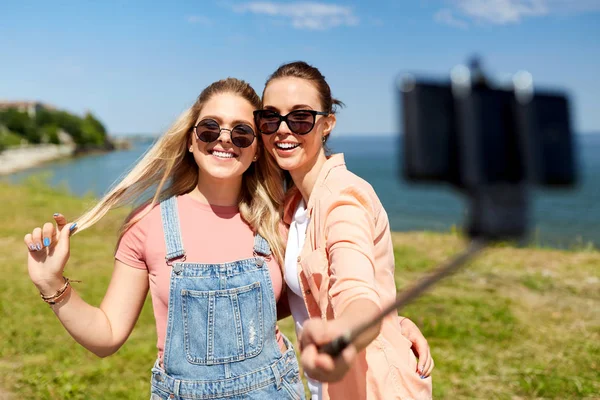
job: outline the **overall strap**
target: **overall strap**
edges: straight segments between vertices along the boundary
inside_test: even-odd
[[[257,254],[261,255],[265,257],[269,257],[271,254],[271,250],[269,245],[266,239],[263,238],[260,234],[256,233],[254,237],[254,253]]]
[[[164,200],[160,203],[162,224],[166,246],[166,262],[170,265],[173,260],[183,257],[185,260],[185,252],[181,235],[180,225],[177,204],[177,199],[175,195]]]

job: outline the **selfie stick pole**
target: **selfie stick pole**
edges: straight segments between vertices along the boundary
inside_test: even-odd
[[[368,329],[381,321],[390,313],[402,308],[427,290],[433,285],[444,278],[454,273],[463,265],[486,247],[486,241],[482,239],[473,239],[470,243],[467,249],[446,264],[439,267],[430,274],[399,294],[394,302],[379,313],[376,317],[352,330],[349,330],[331,342],[319,347],[319,353],[326,353],[335,358],[351,343],[360,335]]]

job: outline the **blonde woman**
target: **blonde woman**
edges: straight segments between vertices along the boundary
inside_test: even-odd
[[[418,363],[411,349],[412,344],[402,335],[404,326],[411,321],[391,315],[363,334],[336,358],[318,352],[318,347],[369,320],[395,299],[396,291],[394,276],[395,268],[393,248],[387,215],[372,187],[347,169],[342,154],[327,156],[324,146],[336,124],[335,107],[342,103],[332,97],[330,88],[320,71],[302,61],[282,65],[268,78],[263,94],[263,109],[255,111],[255,122],[263,137],[267,158],[273,158],[282,169],[288,172],[292,180],[285,207],[284,220],[290,227],[285,257],[285,280],[289,288],[289,300],[301,345],[301,363],[309,378],[309,386],[313,399],[325,400],[372,399],[431,399],[432,385],[430,375],[433,364],[426,341],[419,353]]]
[[[133,329],[149,289],[152,296],[158,340],[158,358],[152,370],[151,399],[212,398],[298,399],[305,397],[293,348],[288,340],[276,331],[276,303],[282,293],[282,266],[283,246],[279,231],[282,190],[278,170],[269,165],[270,159],[262,156],[260,138],[255,135],[253,112],[260,104],[259,97],[247,83],[232,78],[212,83],[202,92],[193,106],[185,112],[123,180],[119,183],[91,210],[71,225],[60,213],[54,216],[56,224],[47,223],[24,237],[29,250],[28,268],[31,279],[71,336],[84,347],[102,358],[114,354],[123,344]],[[70,234],[91,227],[112,208],[137,202],[149,189],[155,194],[146,205],[137,209],[124,225],[115,257],[113,277],[101,305],[96,307],[86,303],[62,275],[69,257]]]

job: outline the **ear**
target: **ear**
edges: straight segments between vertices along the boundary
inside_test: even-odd
[[[191,153],[193,150],[194,137],[193,128],[189,135],[187,139],[187,149],[190,150]],[[191,148],[192,150],[189,149]]]
[[[261,154],[261,145],[260,145],[258,146],[257,146],[255,154],[253,158],[253,162],[255,162],[260,158]]]
[[[333,130],[336,124],[336,118],[335,114],[331,114],[325,118],[325,124],[323,132],[323,136],[328,136]]]

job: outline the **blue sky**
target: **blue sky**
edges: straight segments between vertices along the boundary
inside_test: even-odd
[[[573,121],[577,132],[600,132],[600,0],[399,0],[377,1],[224,1],[208,0],[159,2],[113,1],[55,1],[3,0],[0,4],[0,99],[23,100],[40,100],[77,113],[90,110],[103,121],[111,133],[161,133],[189,105],[206,85],[220,78],[232,76],[248,80],[260,94],[266,77],[281,63],[296,60],[304,60],[320,68],[330,83],[334,96],[345,102],[347,107],[339,114],[337,132],[341,135],[360,133],[391,133],[397,131],[397,98],[393,84],[399,73],[410,71],[445,78],[453,66],[464,62],[475,53],[480,54],[489,73],[500,82],[508,82],[512,74],[520,70],[531,71],[536,85],[567,89],[573,102]]]

